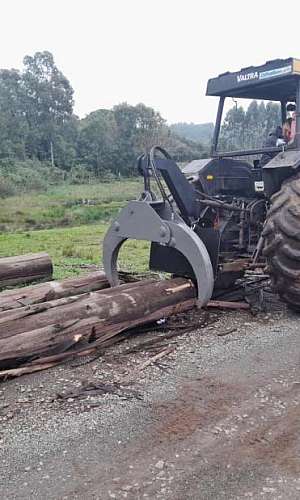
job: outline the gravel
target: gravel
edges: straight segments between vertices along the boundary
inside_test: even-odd
[[[298,317],[283,310],[274,314],[252,316],[249,312],[212,312],[205,327],[171,339],[174,351],[141,372],[137,368],[158,351],[150,350],[126,355],[126,351],[158,334],[136,336],[107,351],[103,357],[83,360],[82,366],[73,366],[71,362],[56,368],[3,383],[0,387],[0,487],[4,498],[104,498],[187,498],[298,498],[300,489],[299,439],[295,429],[295,419],[299,416],[299,398],[300,378],[298,358],[300,339],[298,332]],[[60,399],[57,395],[83,386],[86,382],[117,383],[126,389],[124,395],[110,394]],[[138,392],[143,398],[129,397],[129,389]],[[291,429],[291,437],[285,435],[286,429]]]

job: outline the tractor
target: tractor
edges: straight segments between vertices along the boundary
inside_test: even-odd
[[[144,187],[139,199],[130,202],[123,208],[106,233],[103,245],[103,260],[105,272],[112,286],[118,285],[118,254],[121,246],[128,239],[146,240],[151,242],[149,269],[186,277],[193,280],[197,286],[198,302],[199,307],[204,306],[217,291],[231,287],[237,279],[241,279],[246,269],[265,261],[275,290],[290,307],[300,310],[300,60],[289,58],[269,61],[260,66],[244,68],[237,72],[228,72],[208,81],[206,95],[219,97],[219,101],[212,142],[210,158],[192,161],[181,169],[163,148],[156,146],[138,159],[137,167],[144,180]],[[224,107],[226,98],[267,100],[280,103],[282,122],[286,120],[288,109],[295,109],[296,132],[292,144],[281,144],[276,147],[234,151],[220,151],[218,146]],[[259,158],[266,153],[270,154],[271,160],[263,166]],[[156,189],[151,188],[153,180],[156,184]]]

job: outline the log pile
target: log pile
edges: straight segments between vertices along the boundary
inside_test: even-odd
[[[128,283],[111,290],[103,272],[96,272],[84,277],[67,279],[60,282],[52,281],[22,288],[3,291],[0,295],[0,379],[47,368],[55,365],[70,357],[88,354],[117,340],[119,334],[133,327],[154,321],[188,309],[194,306],[196,301],[196,294],[194,286],[189,280],[179,279],[158,282],[154,280]],[[48,277],[52,275],[52,264],[48,254],[41,253],[0,259],[0,287],[10,286]]]
[[[151,279],[126,283],[115,288],[110,288],[104,272],[94,272],[87,276],[66,279],[62,281],[53,281],[11,290],[0,292],[0,380],[52,367],[72,357],[91,354],[97,349],[102,349],[124,338],[132,328],[154,322],[191,309],[196,305],[196,288],[191,280],[180,278],[159,281]],[[31,278],[45,276],[52,271],[52,264],[46,253],[5,259],[0,260],[0,277],[3,283],[10,284]],[[233,302],[217,300],[209,302],[206,306],[230,309],[246,309],[250,306],[244,302]]]
[[[4,379],[11,376],[16,376],[52,367],[71,357],[90,354],[96,350],[116,342],[120,333],[140,325],[155,321],[192,308],[196,303],[196,289],[190,280],[179,278],[160,281],[148,280],[140,282],[125,284],[113,289],[101,289],[108,285],[103,273],[95,273],[88,277],[71,280],[66,280],[61,283],[54,282],[16,291],[0,293],[0,378]]]
[[[0,295],[0,312],[40,303],[93,291],[109,287],[109,285],[104,273],[99,271],[99,272],[90,273],[88,276],[69,278],[62,281],[51,281],[22,288],[4,291]]]
[[[9,286],[13,286],[32,282],[33,281],[47,279],[51,278],[53,270],[51,259],[47,253],[39,253],[33,254],[12,257],[0,258],[0,289]]]

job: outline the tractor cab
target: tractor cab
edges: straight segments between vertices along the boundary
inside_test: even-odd
[[[205,160],[194,161],[185,167],[184,173],[194,179],[202,189],[209,190],[210,194],[237,192],[244,195],[246,189],[249,194],[263,192],[269,197],[279,189],[284,179],[300,166],[300,60],[292,58],[269,61],[263,65],[246,67],[236,72],[226,72],[208,81],[206,95],[219,97],[219,102],[211,149],[211,157],[209,161]],[[292,145],[267,148],[262,147],[250,150],[226,151],[220,151],[218,145],[225,99],[232,98],[267,100],[280,103],[282,123],[286,120],[288,111],[295,110],[296,122],[295,138]],[[258,157],[266,152],[275,157],[261,169],[258,159],[252,165],[246,159],[254,156]]]

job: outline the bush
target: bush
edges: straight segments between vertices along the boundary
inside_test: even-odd
[[[101,178],[101,182],[107,182],[107,183],[111,182],[115,180],[119,180],[120,178],[110,170],[106,170]]]
[[[4,198],[10,196],[14,196],[12,195],[16,194],[15,188],[13,184],[12,180],[5,178],[0,175],[0,198]]]
[[[4,198],[5,197],[31,191],[45,191],[52,185],[61,183],[64,178],[65,173],[61,170],[55,167],[54,168],[48,163],[44,162],[42,163],[37,160],[15,161],[7,159],[9,160],[0,160],[0,197]]]
[[[73,167],[72,167],[68,173],[68,181],[72,184],[76,185],[85,184],[91,183],[92,181],[93,176],[90,169],[88,165],[84,164],[78,164]]]

